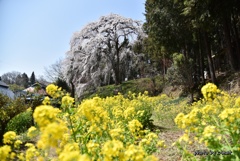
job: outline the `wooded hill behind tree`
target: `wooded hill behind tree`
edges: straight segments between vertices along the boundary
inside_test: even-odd
[[[204,77],[204,70],[209,71],[211,80],[213,83],[217,84],[215,73],[217,71],[240,71],[240,11],[240,0],[231,0],[227,1],[223,0],[211,0],[207,1],[203,0],[146,0],[145,6],[146,14],[145,12],[146,20],[144,25],[144,29],[148,36],[144,43],[145,45],[145,52],[151,54],[152,58],[160,62],[161,62],[162,70],[164,72],[166,68],[165,60],[172,60],[174,52],[176,58],[176,53],[182,53],[184,57],[182,59],[182,67],[188,65],[187,69],[181,74],[186,74],[190,77],[198,75],[199,79]],[[190,81],[194,84],[194,78]],[[204,83],[204,79],[202,79],[202,83]]]

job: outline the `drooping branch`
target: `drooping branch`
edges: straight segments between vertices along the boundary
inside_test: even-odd
[[[81,96],[86,90],[93,89],[100,85],[109,84],[111,77],[116,83],[121,83],[123,76],[127,73],[129,69],[129,65],[125,67],[128,63],[129,59],[137,59],[135,54],[131,51],[131,47],[133,43],[139,34],[142,34],[142,27],[140,22],[114,14],[111,14],[107,16],[102,16],[98,21],[90,23],[84,27],[81,31],[74,33],[73,37],[70,43],[71,46],[66,58],[65,63],[66,63],[65,76],[69,82],[71,82],[75,85],[77,92],[78,96]],[[132,66],[136,65],[135,63],[131,63]],[[122,69],[124,64],[124,71]]]

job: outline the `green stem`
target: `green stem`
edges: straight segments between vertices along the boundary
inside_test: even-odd
[[[68,118],[70,125],[70,127],[72,131],[74,141],[77,142],[76,135],[76,134],[73,128],[73,124],[71,119],[71,115],[69,114],[71,114],[69,110],[70,107],[69,106],[67,111],[69,115],[68,114]]]
[[[232,148],[228,140],[224,134],[223,137],[225,141],[231,150],[232,152]],[[215,117],[213,115],[213,119],[218,127],[221,127],[219,123],[217,121]],[[231,134],[230,133],[230,135],[231,135]]]
[[[216,98],[219,103],[222,108],[223,106],[220,100],[216,97]]]

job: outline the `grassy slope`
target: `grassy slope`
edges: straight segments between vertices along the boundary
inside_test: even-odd
[[[161,77],[157,77],[153,78],[145,78],[127,81],[126,81],[119,85],[111,85],[99,87],[94,94],[90,94],[86,93],[84,97],[85,98],[91,98],[97,95],[100,97],[114,96],[115,95],[119,92],[123,94],[127,94],[129,90],[130,91],[134,93],[143,93],[144,91],[148,91],[150,96],[152,96],[162,92],[163,88],[163,81]]]

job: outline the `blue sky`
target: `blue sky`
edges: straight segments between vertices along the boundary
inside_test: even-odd
[[[119,14],[125,17],[143,21],[145,20],[144,13],[144,6],[145,0],[0,0],[0,76],[5,73],[13,71],[24,72],[30,77],[32,72],[34,71],[36,76],[44,75],[44,68],[49,66],[61,58],[65,58],[65,53],[70,49],[69,42],[74,32],[78,31],[88,23],[98,20],[101,16],[113,13]]]

